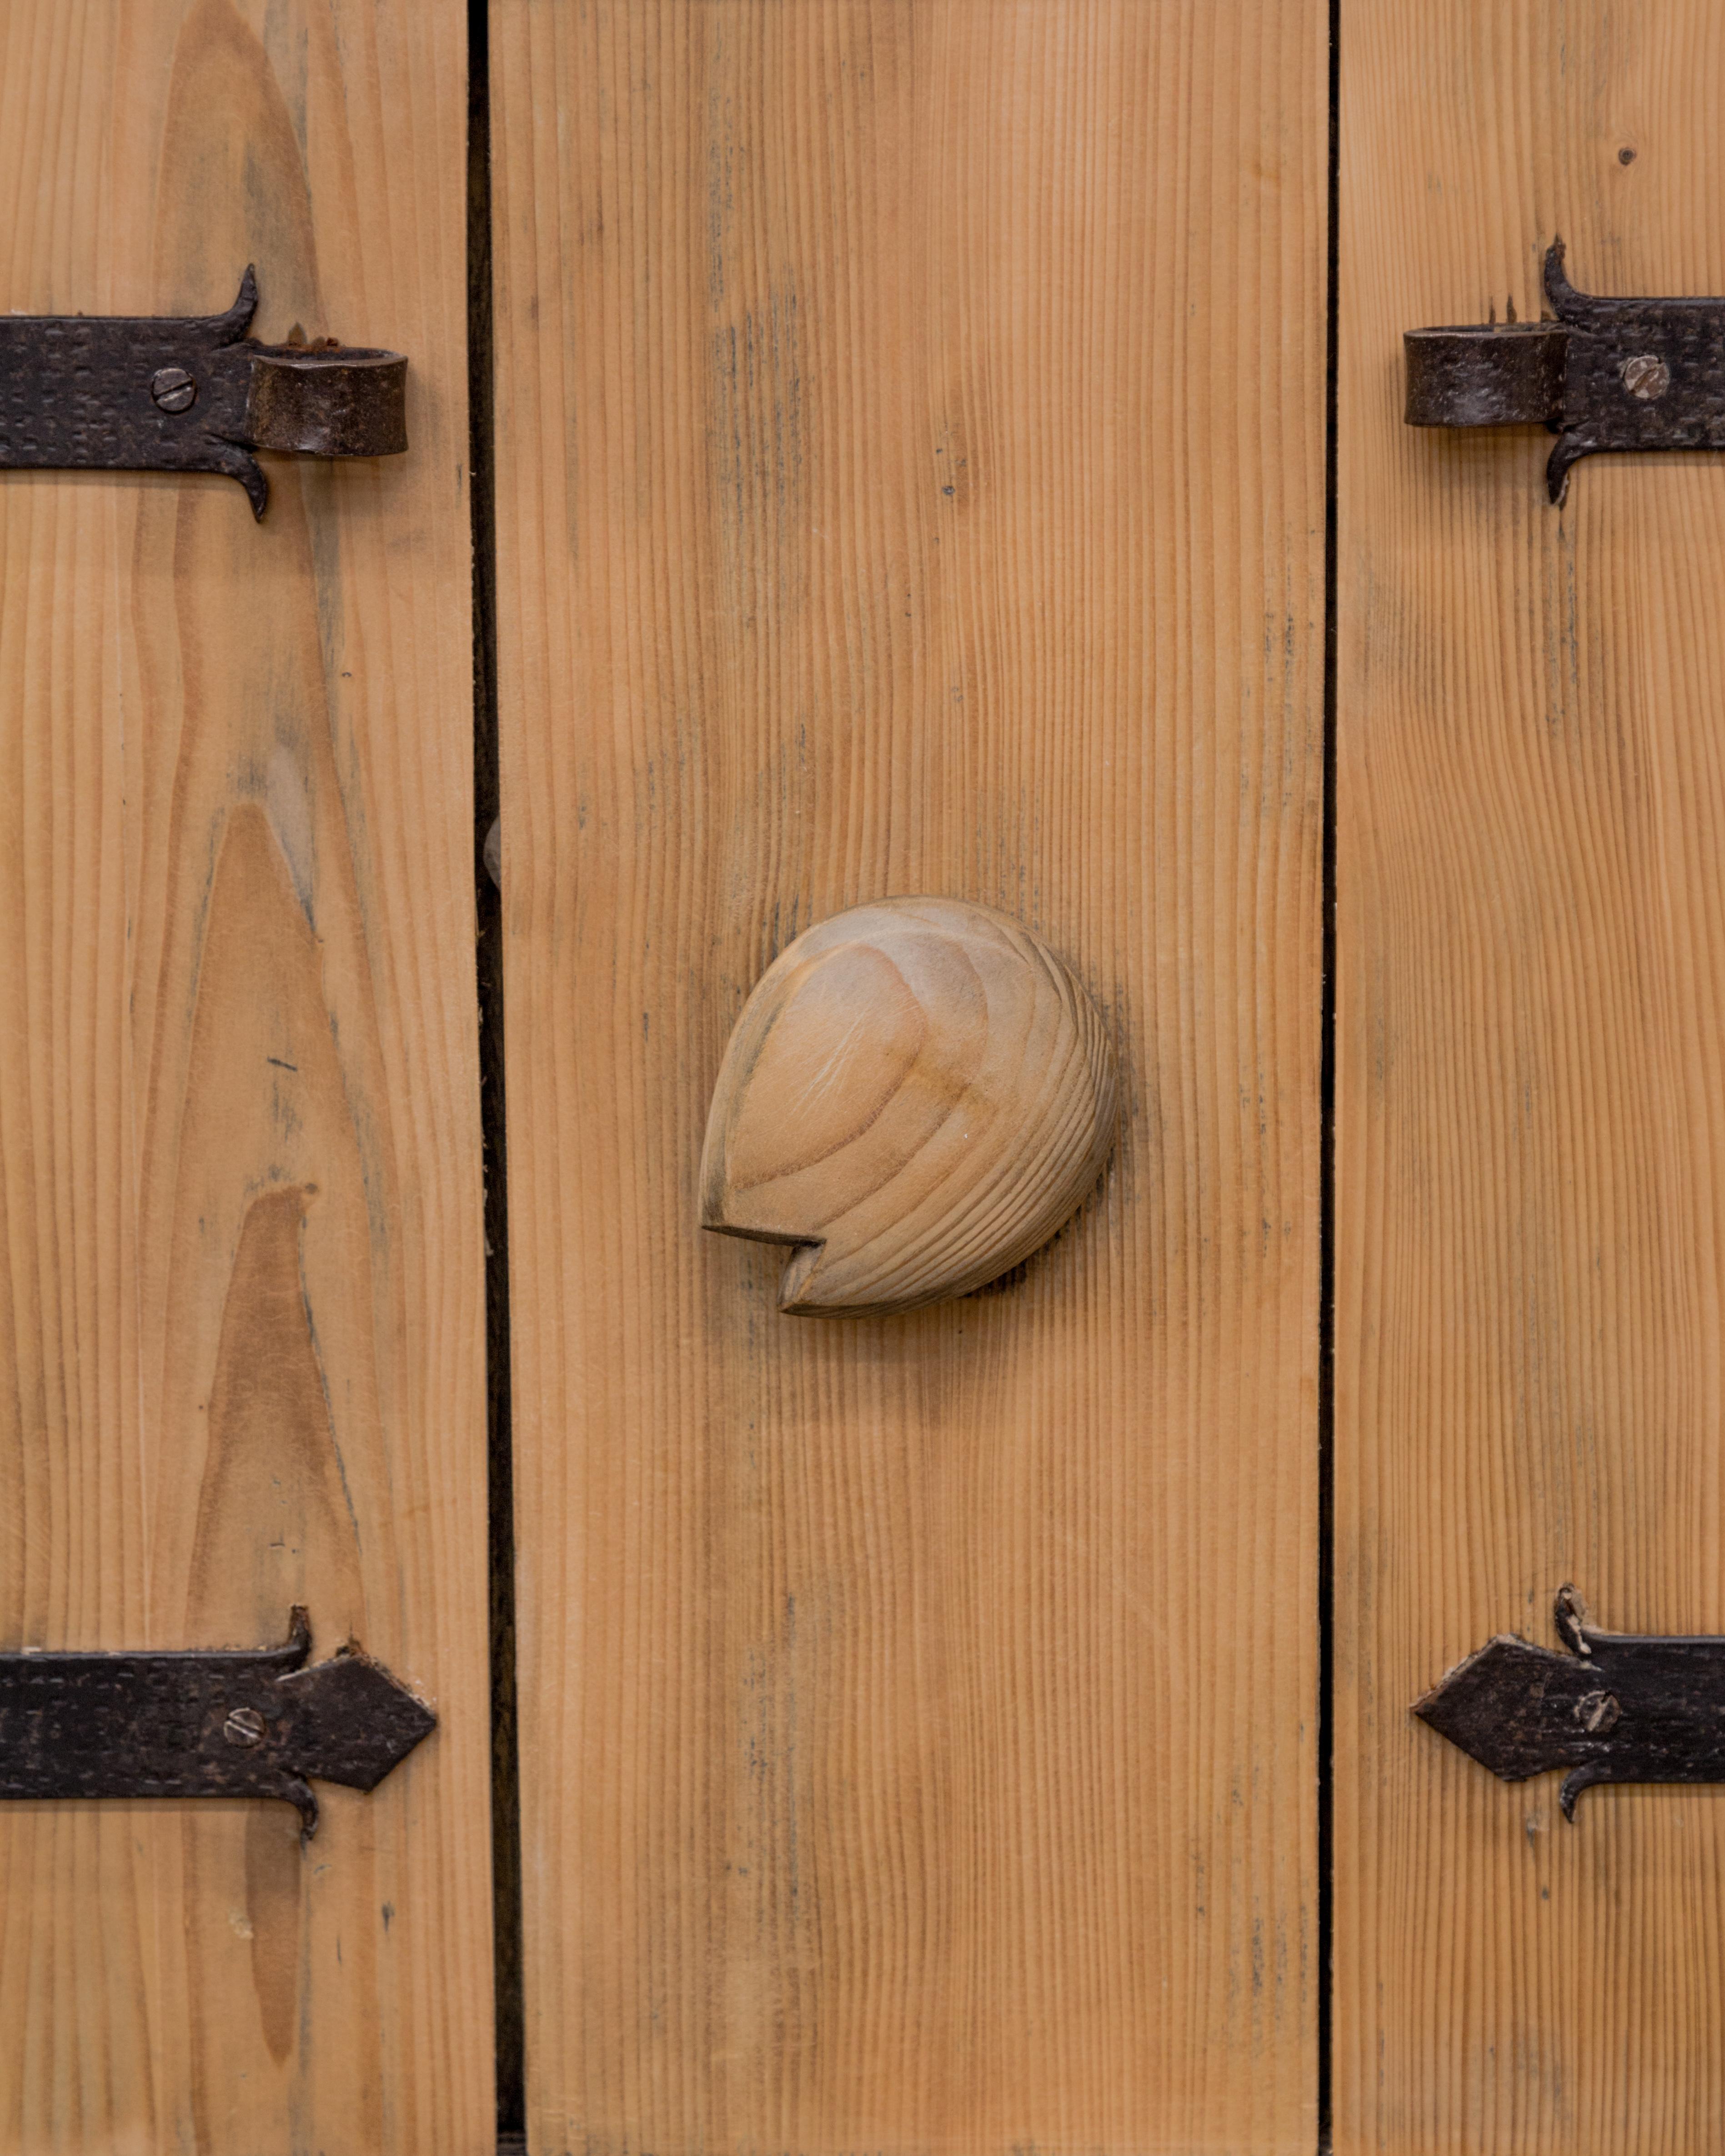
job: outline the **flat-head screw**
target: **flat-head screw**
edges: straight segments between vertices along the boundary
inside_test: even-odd
[[[181,367],[165,367],[157,371],[151,377],[150,392],[158,408],[171,413],[181,413],[190,408],[197,397],[197,384],[190,373]]]
[[[230,1744],[243,1747],[254,1747],[262,1742],[265,1734],[265,1723],[263,1717],[257,1710],[248,1707],[239,1707],[230,1712],[223,1723],[223,1735]]]

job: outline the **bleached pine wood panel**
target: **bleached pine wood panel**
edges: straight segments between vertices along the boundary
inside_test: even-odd
[[[273,458],[265,522],[228,480],[8,472],[0,484],[0,1643],[8,1648],[254,1645],[284,1638],[290,1604],[308,1603],[321,1654],[354,1634],[437,1706],[441,1727],[370,1797],[326,1787],[320,1835],[303,1855],[289,1806],[108,1803],[0,1806],[0,2148],[17,2156],[282,2156],[302,2149],[475,2156],[492,2147],[483,1275],[473,944],[472,716],[465,375],[465,11],[450,0],[15,0],[0,13],[0,301],[27,312],[197,313],[223,308],[255,260],[265,337],[330,333],[409,355],[408,454],[340,470]]]
[[[1316,1403],[1326,28],[1322,5],[883,0],[498,0],[492,10],[498,308],[499,587],[531,2138],[538,2155],[776,2152],[1303,2152],[1315,2137]],[[1079,1218],[1004,1290],[912,1317],[837,1322],[778,1314],[780,1253],[701,1235],[696,1166],[721,1049],[751,986],[798,929],[865,899],[927,891],[997,906],[1050,942],[1100,1002],[1122,1059],[1127,1118],[1111,1170]]]
[[[1617,294],[1725,292],[1724,16],[1702,0],[1623,8],[1578,0],[1344,0],[1342,15],[1337,857],[1336,2148],[1396,2156],[1701,2155],[1717,2148],[1725,2111],[1724,1793],[1667,1787],[1590,1790],[1573,1827],[1558,1815],[1555,1778],[1506,1786],[1409,1717],[1408,1702],[1497,1631],[1553,1644],[1553,1594],[1573,1580],[1600,1625],[1623,1630],[1725,1632],[1720,1432],[1725,1409],[1725,914],[1719,866],[1725,830],[1725,465],[1703,457],[1597,458],[1576,469],[1561,513],[1545,503],[1543,432],[1446,438],[1401,425],[1401,332],[1420,325],[1537,315],[1543,249],[1560,233],[1578,285]]]

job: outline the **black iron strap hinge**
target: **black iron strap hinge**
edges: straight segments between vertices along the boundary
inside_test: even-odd
[[[248,267],[235,305],[222,316],[188,318],[0,316],[0,468],[52,467],[217,472],[239,480],[260,519],[268,504],[268,483],[252,451],[279,450],[329,458],[372,458],[405,451],[405,357],[392,352],[346,347],[326,339],[311,344],[264,345],[246,336],[259,300],[255,274]]]
[[[1725,298],[1604,298],[1576,291],[1563,272],[1563,244],[1558,239],[1545,254],[1544,290],[1556,318],[1527,323],[1427,328],[1405,332],[1407,424],[1420,427],[1490,427],[1541,424],[1558,436],[1546,467],[1549,499],[1561,505],[1574,464],[1594,451],[1725,449]]]
[[[277,1798],[296,1805],[306,1839],[316,1831],[319,1809],[307,1778],[326,1779],[369,1792],[437,1725],[432,1711],[352,1641],[330,1659],[306,1668],[311,1639],[306,1610],[295,1608],[285,1645],[264,1650],[146,1652],[27,1652],[0,1655],[0,1799],[132,1798]]]
[[[1498,1635],[1449,1672],[1412,1710],[1440,1734],[1507,1782],[1560,1768],[1569,1769],[1560,1791],[1561,1809],[1573,1821],[1577,1798],[1589,1785],[1608,1783],[1704,1783],[1725,1781],[1725,1637],[1609,1634],[1589,1625],[1580,1595],[1567,1584],[1556,1599],[1556,1625],[1569,1651],[1558,1653],[1512,1635]]]

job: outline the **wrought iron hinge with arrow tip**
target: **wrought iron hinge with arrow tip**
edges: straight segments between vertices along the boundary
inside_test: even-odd
[[[197,318],[0,316],[0,468],[83,468],[217,472],[239,480],[260,519],[268,504],[268,482],[252,451],[274,449],[329,458],[372,458],[405,451],[405,357],[392,352],[342,346],[327,339],[308,344],[264,345],[246,335],[259,301],[256,277],[249,266],[234,306],[220,316]]]
[[[434,1712],[353,1642],[316,1666],[305,1667],[311,1640],[306,1609],[295,1607],[285,1645],[263,1650],[147,1652],[28,1652],[0,1655],[0,1799],[128,1798],[276,1798],[296,1805],[306,1840],[316,1830],[318,1810],[310,1777],[370,1791],[437,1725]]]
[[[1594,452],[1690,449],[1725,450],[1725,298],[1649,298],[1594,296],[1574,290],[1563,270],[1563,244],[1558,239],[1544,257],[1544,287],[1556,320],[1420,329],[1404,333],[1407,424],[1418,427],[1491,427],[1541,424],[1558,436],[1546,467],[1549,499],[1561,505],[1573,465]]]
[[[1590,1626],[1577,1589],[1566,1584],[1556,1596],[1556,1624],[1570,1651],[1562,1654],[1512,1635],[1498,1635],[1454,1669],[1411,1709],[1434,1729],[1507,1782],[1561,1768],[1569,1768],[1559,1794],[1563,1814],[1573,1821],[1579,1794],[1596,1783],[1725,1782],[1725,1637],[1615,1635]]]

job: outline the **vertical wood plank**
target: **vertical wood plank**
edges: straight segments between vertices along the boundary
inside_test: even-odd
[[[498,327],[499,585],[531,2142],[538,2153],[1305,2150],[1314,2136],[1315,1427],[1326,29],[1322,6],[809,0],[498,0],[493,10]],[[1073,1227],[1000,1291],[908,1318],[821,1323],[777,1314],[778,1254],[700,1235],[695,1177],[710,1086],[747,990],[798,928],[864,897],[921,891],[981,900],[1019,916],[1069,957],[1110,1016],[1127,1074],[1128,1124],[1106,1184]]]
[[[1567,1826],[1551,1779],[1504,1786],[1408,1717],[1408,1702],[1497,1631],[1553,1643],[1552,1594],[1573,1579],[1601,1624],[1627,1630],[1725,1631],[1719,1440],[1724,1409],[1725,932],[1717,858],[1724,824],[1725,466],[1698,456],[1595,459],[1579,466],[1561,513],[1544,502],[1542,433],[1445,439],[1400,425],[1400,334],[1409,326],[1537,314],[1543,246],[1560,232],[1577,284],[1608,293],[1725,292],[1718,113],[1725,91],[1725,18],[1698,0],[1620,8],[1596,0],[1344,1],[1343,27],[1338,779],[1337,2148],[1395,2153],[1712,2150],[1725,2103],[1720,1932],[1725,1795],[1673,1788],[1593,1790]]]
[[[287,1806],[110,1804],[0,1806],[0,2148],[18,2152],[479,2152],[491,2147],[482,1250],[473,952],[470,583],[465,333],[465,18],[454,0],[21,0],[0,13],[0,304],[30,312],[187,313],[223,307],[254,259],[265,338],[303,330],[400,348],[411,358],[407,457],[338,469],[270,459],[271,507],[261,526],[228,480],[41,473],[0,477],[0,1634],[7,1647],[247,1645],[281,1638],[290,1603],[309,1604],[319,1653],[353,1634],[437,1705],[440,1729],[372,1796],[327,1789],[319,1838],[302,1854]]]

